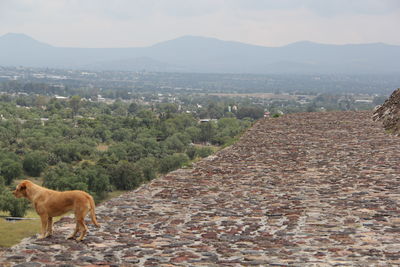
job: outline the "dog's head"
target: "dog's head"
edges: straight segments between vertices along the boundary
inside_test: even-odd
[[[27,197],[27,188],[31,183],[30,181],[26,180],[25,180],[16,186],[16,190],[14,192],[13,190],[13,195],[17,198]]]

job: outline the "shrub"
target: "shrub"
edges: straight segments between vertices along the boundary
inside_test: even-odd
[[[242,119],[248,117],[254,119],[258,119],[263,117],[264,113],[264,109],[260,107],[256,106],[245,106],[238,109],[237,116],[238,119]]]
[[[122,128],[114,131],[111,136],[112,139],[117,142],[121,142],[132,139],[131,138],[132,132],[132,130],[124,128]]]
[[[195,158],[196,154],[196,147],[192,145],[192,146],[189,147],[186,151],[186,153],[190,160],[193,160]]]
[[[44,181],[43,186],[53,189],[62,191],[69,190],[80,190],[88,192],[88,181],[87,177],[80,177],[74,173],[73,168],[64,163],[62,163],[49,170],[44,174]]]
[[[206,142],[211,142],[211,141],[217,133],[217,126],[215,122],[211,121],[209,122],[204,122],[200,124],[200,130],[199,141]]]
[[[37,151],[32,152],[28,153],[23,161],[23,168],[27,174],[36,177],[40,176],[41,172],[46,168],[48,159],[46,153]]]
[[[207,157],[212,154],[213,154],[213,149],[210,147],[201,147],[196,149],[196,155],[199,157],[203,158]]]
[[[22,167],[21,162],[10,159],[4,159],[0,164],[0,173],[5,179],[5,183],[8,185],[10,185],[14,179],[21,175],[22,173]]]
[[[0,210],[4,211],[9,212],[12,217],[23,217],[26,213],[27,210],[29,206],[29,202],[25,199],[19,199],[15,198],[9,190],[2,185],[0,185]]]
[[[185,145],[179,137],[178,135],[174,135],[169,137],[164,141],[165,146],[166,144],[167,149],[176,152],[181,152],[184,150],[185,146]]]
[[[110,188],[110,184],[109,177],[104,168],[98,165],[85,165],[81,167],[83,168],[78,168],[75,172],[76,176],[81,178],[82,180],[87,181],[88,185],[88,190],[96,195],[97,199],[101,199],[105,197],[106,193]]]
[[[130,190],[135,188],[140,185],[143,181],[143,175],[141,169],[134,164],[127,161],[120,161],[117,165],[110,168],[109,169],[110,180],[113,185],[119,190]]]
[[[74,143],[70,143],[66,144],[58,144],[53,151],[54,154],[59,157],[61,161],[68,163],[70,163],[73,161],[79,161],[83,158],[82,157],[80,153],[80,148],[78,144]]]
[[[155,178],[156,176],[156,171],[158,167],[157,160],[156,158],[152,157],[149,157],[141,159],[135,164],[142,170],[143,176],[145,180],[149,181]]]
[[[60,158],[60,157],[53,153],[49,153],[47,159],[47,163],[52,166],[55,165],[56,165],[61,161]]]
[[[160,166],[159,168],[161,173],[167,173],[171,171],[179,168],[183,166],[188,163],[189,159],[187,155],[183,153],[175,153],[175,154],[168,156],[167,156],[160,161]]]

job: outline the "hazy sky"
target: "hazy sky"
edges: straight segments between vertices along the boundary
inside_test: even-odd
[[[145,46],[186,35],[205,36],[266,46],[279,46],[298,41],[306,40],[323,43],[332,43],[336,44],[353,43],[381,42],[400,45],[400,0],[0,0],[0,36],[9,32],[24,33],[38,40],[57,46],[80,47],[130,47]]]

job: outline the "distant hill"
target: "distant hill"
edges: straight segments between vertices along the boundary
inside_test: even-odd
[[[141,70],[171,72],[233,73],[292,73],[296,74],[317,73],[327,73],[368,74],[372,73],[387,74],[400,74],[400,46],[389,45],[381,43],[363,44],[335,45],[321,44],[309,42],[299,42],[280,47],[266,47],[202,37],[186,36],[156,44],[152,46],[139,48],[76,48],[56,47],[35,40],[27,35],[10,33],[0,37],[0,65],[12,66],[51,67],[100,70],[125,70],[134,71]]]

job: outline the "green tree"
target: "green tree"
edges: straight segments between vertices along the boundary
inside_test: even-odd
[[[88,192],[88,177],[81,177],[74,172],[73,167],[65,163],[61,163],[54,167],[47,170],[44,174],[44,179],[43,186],[53,189],[61,191],[70,190],[80,190]]]
[[[213,149],[210,147],[201,147],[196,149],[196,156],[203,158],[207,157],[213,153]]]
[[[209,118],[216,119],[218,119],[222,117],[224,113],[224,107],[222,105],[215,102],[210,102],[207,108],[207,113],[208,111]]]
[[[107,193],[110,188],[110,184],[109,177],[104,168],[98,165],[84,164],[82,167],[75,170],[76,175],[84,180],[88,182],[88,191],[95,193],[97,199],[103,199]]]
[[[139,109],[139,105],[136,103],[131,103],[128,108],[128,113],[131,114],[135,114]]]
[[[109,162],[110,158],[114,158],[117,160],[115,161],[126,160],[127,158],[127,153],[125,147],[125,145],[123,144],[118,143],[111,146],[105,154],[106,155],[102,158],[102,162]],[[109,163],[116,163],[113,161]]]
[[[36,107],[40,108],[44,107],[47,101],[46,97],[42,95],[37,95],[35,98],[35,103]]]
[[[156,178],[156,171],[158,168],[158,161],[156,158],[152,157],[147,157],[139,160],[136,164],[142,171],[144,179],[148,181],[152,180],[152,179]]]
[[[168,103],[163,103],[159,105],[158,104],[158,108],[161,120],[162,119],[168,119],[174,117],[172,116],[178,112],[178,108],[176,104]]]
[[[73,162],[74,161],[79,161],[82,159],[82,155],[80,153],[80,148],[79,144],[73,143],[61,143],[56,145],[52,152],[64,162],[69,163]]]
[[[3,121],[0,120],[0,136],[1,140],[6,144],[4,145],[10,146],[16,143],[18,138],[21,131],[21,123],[15,120],[11,120]]]
[[[184,143],[179,137],[176,133],[175,135],[168,137],[164,142],[164,143],[168,149],[174,152],[183,152],[185,148],[185,144]]]
[[[233,143],[234,139],[242,130],[243,129],[241,125],[240,121],[235,118],[221,118],[218,122],[217,126],[217,130],[215,135],[213,138],[213,143],[220,145],[225,145]]]
[[[199,140],[203,142],[211,142],[217,132],[217,126],[215,122],[214,121],[210,121],[208,122],[204,122],[200,124],[200,133]]]
[[[138,138],[136,141],[137,143],[141,145],[144,149],[143,157],[153,156],[156,157],[160,156],[161,152],[161,150],[159,142],[154,138],[150,137],[145,137],[147,138]]]
[[[119,190],[131,190],[135,188],[140,185],[143,181],[143,175],[141,169],[134,164],[127,161],[120,161],[117,165],[109,169],[110,179],[112,184]]]
[[[141,125],[149,128],[155,126],[155,125],[157,121],[156,115],[152,111],[148,110],[140,110],[138,113],[138,118],[142,119],[141,120]]]
[[[103,124],[104,125],[99,126],[95,128],[93,133],[95,138],[101,139],[100,140],[101,142],[105,142],[109,140],[112,134],[110,130]]]
[[[77,95],[75,95],[71,97],[69,101],[69,104],[72,110],[72,113],[74,117],[77,115],[79,110],[81,106],[81,97]]]
[[[160,166],[159,168],[161,173],[167,173],[171,171],[179,168],[183,166],[189,162],[189,159],[187,155],[182,153],[175,153],[175,154],[168,156],[165,157],[160,160]]]
[[[245,106],[238,109],[237,116],[238,119],[242,119],[247,117],[250,118],[255,119],[255,120],[263,117],[264,113],[264,109],[260,107],[254,106]]]
[[[126,152],[126,159],[131,162],[135,162],[146,155],[146,151],[144,147],[140,144],[132,142],[126,142],[123,144]]]
[[[5,183],[8,185],[10,185],[15,178],[19,177],[22,173],[22,167],[21,162],[10,159],[6,159],[1,162],[0,163],[0,173],[5,179]]]
[[[2,182],[0,182],[0,210],[2,211],[9,212],[12,217],[23,217],[26,213],[26,212],[29,207],[29,202],[25,199],[18,199],[13,196],[10,190],[9,190],[4,186]],[[3,180],[1,176],[0,180]]]
[[[119,142],[127,141],[128,140],[132,139],[132,130],[125,128],[119,128],[121,129],[116,129],[116,130],[112,132],[111,137],[114,141]]]
[[[199,142],[201,137],[201,130],[200,128],[195,126],[191,126],[186,129],[186,133],[189,135],[192,142]]]
[[[186,153],[190,160],[193,160],[196,156],[196,147],[193,145],[191,145],[186,151]]]
[[[47,162],[48,158],[46,153],[44,152],[38,151],[34,151],[29,153],[25,156],[25,157],[23,161],[23,168],[28,175],[36,177],[40,176],[41,172],[47,167]]]

